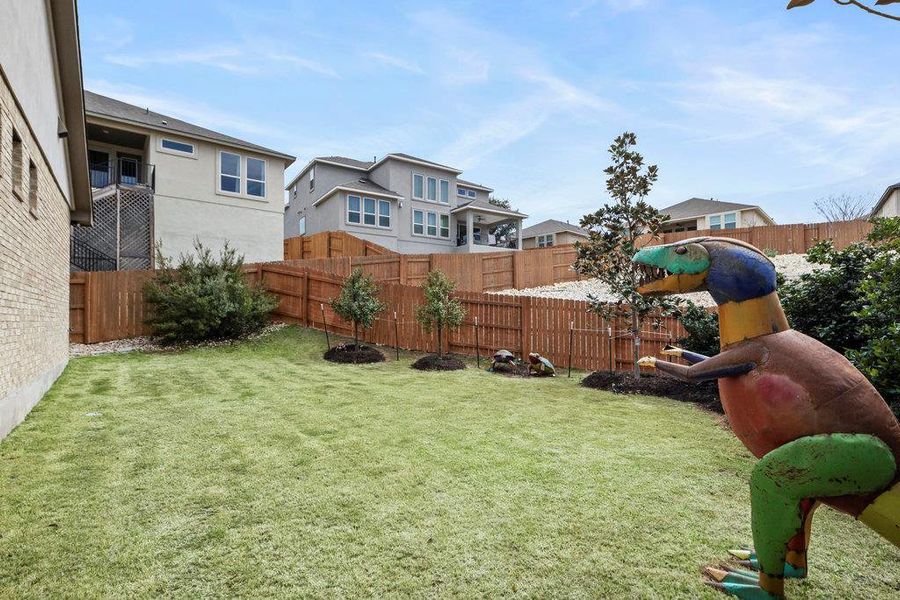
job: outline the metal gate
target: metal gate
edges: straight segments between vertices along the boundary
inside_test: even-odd
[[[141,187],[129,188],[117,187],[95,197],[93,201],[93,227],[72,226],[70,263],[72,271],[127,270],[141,270],[153,268],[153,194],[151,190]]]

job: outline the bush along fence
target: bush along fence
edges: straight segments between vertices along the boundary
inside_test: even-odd
[[[496,350],[504,348],[521,357],[535,350],[563,369],[571,363],[574,368],[597,370],[629,370],[631,366],[631,338],[624,320],[608,322],[588,310],[589,304],[583,301],[495,295],[481,292],[460,291],[454,293],[467,311],[462,327],[451,331],[444,345],[445,351],[466,355],[488,357]],[[152,271],[75,273],[72,277],[70,340],[79,343],[92,343],[148,334],[143,322],[146,308],[141,291]],[[306,326],[344,336],[352,335],[352,326],[338,317],[329,306],[329,301],[339,295],[344,275],[319,271],[286,263],[265,263],[245,266],[247,277],[279,298],[272,320]],[[424,301],[422,289],[418,286],[382,281],[378,297],[388,307],[362,337],[365,342],[424,352],[435,351],[435,335],[425,333],[415,317],[416,310]],[[669,317],[648,320],[646,330],[641,332],[642,354],[656,355],[664,344],[686,334],[676,319]]]

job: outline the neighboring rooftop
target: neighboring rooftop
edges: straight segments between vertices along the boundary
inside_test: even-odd
[[[497,206],[487,201],[479,199],[461,203],[455,208],[450,211],[452,213],[470,208],[473,208],[488,212],[493,212],[499,214],[524,218],[527,218],[527,215],[518,211]]]
[[[553,219],[549,219],[523,229],[522,234],[522,239],[543,235],[554,234],[564,232],[569,232],[587,237],[589,232],[579,226]]]
[[[380,159],[369,161],[364,161],[342,156],[325,156],[313,158],[298,172],[286,186],[286,190],[293,186],[307,171],[311,166],[317,162],[336,164],[363,171],[368,171],[388,159],[393,158],[403,161],[415,162],[456,173],[462,173],[459,169],[407,154],[394,152],[386,154]],[[474,183],[458,181],[462,184],[490,192],[494,190]]]
[[[892,193],[897,190],[900,190],[900,182],[888,186],[883,194],[880,198],[871,212],[869,217],[874,217],[886,202]]]
[[[736,210],[752,209],[755,208],[761,210],[759,206],[739,203],[719,201],[718,200],[698,198],[697,197],[663,208],[659,209],[660,214],[669,215],[669,220],[676,220]]]
[[[457,182],[458,184],[466,187],[473,188],[488,192],[494,192],[493,188],[490,188],[476,183],[461,179],[462,178],[457,178]]]
[[[173,117],[154,112],[148,108],[143,108],[92,92],[84,90],[85,112],[88,116],[106,117],[114,120],[141,125],[160,131],[169,131],[191,137],[197,138],[280,157],[291,163],[295,160],[293,156],[195,125]]]

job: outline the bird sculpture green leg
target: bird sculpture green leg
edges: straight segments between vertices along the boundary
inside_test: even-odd
[[[638,363],[687,382],[717,380],[722,404],[734,433],[759,460],[750,481],[753,548],[731,552],[752,570],[707,568],[708,584],[735,596],[750,599],[784,597],[784,579],[807,577],[807,556],[813,511],[820,504],[829,505],[858,519],[900,548],[900,425],[876,390],[846,358],[817,341],[790,328],[776,293],[776,275],[772,262],[754,247],[734,239],[703,237],[639,250],[633,260],[643,280],[637,291],[647,295],[708,290],[718,306],[721,353],[708,357],[670,346],[662,354],[684,359],[688,366],[644,356]]]

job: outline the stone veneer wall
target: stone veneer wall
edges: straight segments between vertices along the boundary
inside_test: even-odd
[[[69,239],[69,206],[57,184],[4,78],[0,77],[0,440],[21,422],[49,388],[65,367],[68,357]],[[13,191],[13,129],[22,140],[22,186],[19,195]],[[31,208],[29,184],[29,161],[35,164],[37,179],[37,207]]]

